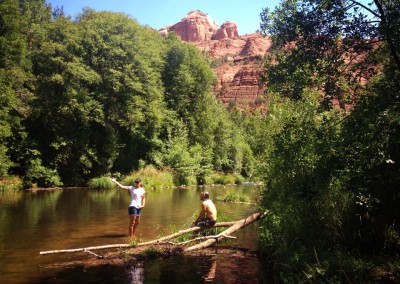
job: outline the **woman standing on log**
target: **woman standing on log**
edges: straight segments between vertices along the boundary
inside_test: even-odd
[[[136,227],[139,225],[140,220],[141,210],[145,205],[145,190],[142,186],[141,180],[140,178],[136,178],[134,186],[125,186],[120,183],[114,178],[110,179],[119,187],[130,192],[131,197],[131,201],[128,209],[128,213],[130,218],[129,230],[129,234],[130,238],[133,238]]]

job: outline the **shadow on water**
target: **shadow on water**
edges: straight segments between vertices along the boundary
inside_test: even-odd
[[[68,267],[63,270],[58,270],[53,276],[47,276],[44,278],[30,283],[135,283],[130,281],[128,276],[126,267],[118,265],[112,265],[109,264],[105,265],[88,267],[79,265],[77,266]]]
[[[105,234],[103,235],[99,235],[96,237],[101,238],[122,238],[126,237],[126,234]]]

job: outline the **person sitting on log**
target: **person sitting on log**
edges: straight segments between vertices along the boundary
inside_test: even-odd
[[[203,192],[200,194],[201,206],[201,210],[197,219],[193,223],[194,226],[205,227],[212,227],[216,223],[217,217],[217,210],[215,204],[209,198],[209,193],[207,192]]]

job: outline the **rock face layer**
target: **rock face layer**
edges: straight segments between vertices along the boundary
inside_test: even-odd
[[[261,82],[261,76],[262,70],[259,63],[261,58],[268,52],[271,47],[271,39],[260,34],[256,33],[239,36],[237,24],[228,21],[219,26],[215,23],[209,15],[200,11],[191,11],[178,23],[161,29],[160,33],[164,35],[169,32],[173,32],[180,37],[182,41],[190,42],[194,44],[203,51],[208,51],[209,55],[218,63],[214,70],[218,78],[218,83],[214,89],[215,95],[223,102],[227,104],[233,101],[242,103],[247,105],[256,101],[264,93],[264,88]]]
[[[218,83],[214,90],[218,99],[227,104],[233,101],[237,101],[248,104],[256,101],[265,92],[260,80],[262,70],[258,66],[250,64],[246,64],[227,69],[224,66],[214,69],[219,79]]]

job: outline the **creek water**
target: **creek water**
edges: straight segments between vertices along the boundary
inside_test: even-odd
[[[0,283],[263,283],[260,261],[248,252],[257,250],[257,221],[233,234],[238,239],[231,239],[221,244],[217,244],[212,254],[201,256],[182,256],[143,261],[135,266],[108,265],[92,266],[77,265],[77,260],[93,258],[89,253],[39,255],[41,251],[78,248],[103,245],[128,243],[127,235],[129,219],[127,209],[130,198],[126,191],[119,189],[104,190],[80,188],[78,189],[14,191],[0,191]],[[219,201],[217,197],[232,193],[248,196],[253,200],[258,194],[257,188],[252,186],[222,186],[214,187],[173,188],[158,190],[146,190],[146,205],[142,211],[141,223],[137,228],[135,234],[140,241],[149,241],[178,230],[189,228],[199,212],[200,206],[199,193],[206,190],[210,192],[210,197],[215,203],[219,212],[219,220],[223,219],[238,220],[248,216],[257,210],[255,205],[239,203],[230,203]],[[222,246],[236,249],[234,253],[226,254],[217,247]]]

